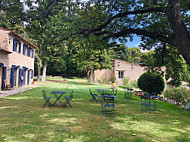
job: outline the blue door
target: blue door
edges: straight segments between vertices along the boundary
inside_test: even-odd
[[[15,70],[12,66],[11,71],[11,76],[10,80],[11,88],[13,88],[14,84],[14,74]]]
[[[19,69],[19,75],[18,80],[19,78],[18,82],[19,80],[18,85],[18,86],[22,86],[22,69]]]
[[[7,68],[5,67],[3,67],[2,70],[2,86],[1,87],[3,91],[5,88],[5,84],[4,80],[6,80],[6,72]]]
[[[28,78],[27,83],[29,86],[30,80],[30,70],[28,70]]]

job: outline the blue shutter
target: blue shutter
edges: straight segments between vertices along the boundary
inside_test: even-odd
[[[30,57],[30,53],[31,47],[29,47],[28,53],[28,57]]]
[[[27,83],[29,86],[30,78],[30,70],[28,70],[28,78]]]
[[[34,50],[32,48],[32,58],[34,58]]]
[[[25,84],[25,70],[23,68],[23,79],[22,86],[26,85]]]
[[[7,68],[5,67],[1,68],[3,69],[3,73],[2,82],[2,90],[6,89],[5,88],[5,84],[4,80],[6,80],[6,72]]]
[[[23,44],[23,55],[25,55],[25,46],[27,45]]]
[[[33,79],[33,70],[31,70],[31,79]]]
[[[21,78],[22,74],[22,69],[19,69],[19,79],[18,77],[19,80],[18,85],[21,86],[22,86],[22,82]]]
[[[11,89],[14,85],[14,72],[15,70],[12,66],[11,71],[11,79],[10,77]]]
[[[13,41],[13,51],[16,51],[16,45],[17,39],[14,38]]]
[[[30,56],[30,47],[28,45],[27,52],[27,56]]]
[[[21,42],[19,40],[19,53],[21,53]]]

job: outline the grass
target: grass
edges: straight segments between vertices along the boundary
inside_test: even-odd
[[[140,99],[134,95],[132,99],[124,99],[122,92],[119,93],[116,104],[116,114],[115,118],[102,116],[101,112],[100,103],[91,102],[91,97],[88,90],[90,88],[95,92],[95,88],[110,88],[110,85],[89,85],[87,81],[82,79],[68,79],[66,84],[63,83],[63,79],[48,79],[45,85],[16,95],[6,97],[0,99],[0,141],[21,142],[38,142],[49,141],[55,142],[70,141],[75,142],[85,141],[96,142],[98,141],[113,142],[117,141],[122,142],[151,142],[155,141],[166,142],[190,142],[190,112],[182,110],[182,109],[176,106],[159,101],[157,105],[157,111],[153,111],[141,112],[141,106]],[[70,93],[73,88],[75,91],[74,97],[71,103],[73,108],[67,107],[63,108],[57,103],[56,107],[48,108],[49,107],[41,108],[44,103],[41,92],[44,88],[47,92],[51,92],[53,90],[64,90]]]

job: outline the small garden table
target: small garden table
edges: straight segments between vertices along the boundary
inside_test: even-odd
[[[105,95],[105,92],[109,90],[107,89],[96,89],[99,93],[101,95]]]
[[[58,100],[63,107],[64,105],[64,104],[60,99],[65,93],[66,95],[66,91],[53,91],[50,93],[54,95],[56,99],[54,103],[51,105],[54,106],[55,105]]]

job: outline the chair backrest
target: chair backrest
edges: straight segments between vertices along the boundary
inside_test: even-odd
[[[115,100],[115,98],[111,97],[104,97],[104,102],[107,104],[114,104]]]
[[[74,91],[73,89],[70,95],[71,100],[73,97]]]
[[[91,90],[90,88],[89,90],[90,94],[93,95],[92,91]]]
[[[44,99],[46,99],[47,95],[46,97],[46,93],[45,90],[42,90],[42,94]]]
[[[117,93],[117,89],[115,89],[113,88],[111,92],[111,95],[115,95],[116,97]]]

